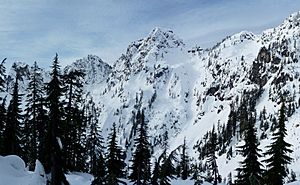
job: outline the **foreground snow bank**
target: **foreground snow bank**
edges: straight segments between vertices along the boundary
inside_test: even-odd
[[[29,171],[26,167],[25,163],[20,157],[13,155],[9,155],[11,156],[0,156],[0,185],[44,185],[46,184],[45,180],[45,176],[44,169],[42,165],[39,161],[36,161],[36,164],[34,172]],[[67,175],[67,178],[71,185],[90,185],[93,178],[93,176],[88,174],[82,173],[72,173]]]
[[[25,164],[23,160],[17,156],[6,156],[4,157],[0,156],[0,185],[22,185],[29,184],[30,181],[32,176],[25,167]]]
[[[171,185],[194,185],[195,183],[195,181],[193,180],[181,180],[177,179],[179,180],[173,179],[175,180],[171,180]],[[133,183],[127,180],[122,179],[122,181],[126,182],[127,184],[128,185],[133,185]],[[212,185],[211,183],[205,182],[200,185]],[[221,184],[217,184],[220,185],[226,185],[222,183],[219,183]]]
[[[74,172],[73,173],[67,174],[67,179],[70,184],[71,185],[90,185],[92,181],[93,177],[92,175],[86,173]]]
[[[28,171],[24,162],[20,157],[13,155],[8,156],[0,156],[0,185],[45,185],[45,176],[44,169],[42,165],[39,161],[36,161],[36,164],[34,172]],[[93,176],[89,174],[85,173],[74,172],[67,175],[67,178],[70,184],[71,185],[90,185],[93,178]],[[194,185],[194,180],[172,180],[171,185]],[[300,185],[300,181],[290,183],[286,185]],[[124,180],[128,185],[133,185],[128,180]],[[212,185],[206,182],[201,185]],[[224,185],[223,183],[218,185]]]

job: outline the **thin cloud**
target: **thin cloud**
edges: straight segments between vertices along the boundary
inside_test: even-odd
[[[109,1],[103,0],[98,1],[90,0],[83,1],[77,0],[70,1],[66,0],[29,0],[16,3],[6,0],[0,4],[0,58],[8,57],[10,63],[16,60],[27,62],[37,61],[43,66],[49,66],[55,53],[58,52],[63,65],[69,64],[75,60],[84,57],[88,54],[96,54],[109,63],[113,63],[125,50],[129,43],[145,36],[156,26],[166,27],[171,29],[188,43],[188,47],[197,44],[207,48],[226,36],[243,30],[247,30],[258,33],[267,28],[276,26],[291,13],[300,10],[300,2],[291,0],[229,0],[192,0],[188,1],[180,0],[158,0],[148,1],[132,0],[128,1],[114,0]]]

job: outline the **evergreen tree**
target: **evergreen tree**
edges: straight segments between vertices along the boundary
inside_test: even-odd
[[[239,132],[241,138],[242,136],[244,131],[247,126],[248,122],[248,110],[249,112],[248,105],[249,105],[248,96],[246,93],[245,95],[244,95],[239,108],[238,115],[239,121],[240,123],[239,130],[240,128]]]
[[[274,132],[273,133],[273,139],[272,137],[273,142],[267,147],[269,148],[265,154],[270,156],[269,158],[264,161],[267,163],[266,182],[268,184],[277,185],[281,185],[283,184],[283,180],[287,175],[287,168],[286,166],[291,163],[292,159],[288,154],[292,152],[291,148],[291,144],[287,143],[284,139],[287,134],[287,131],[285,125],[286,116],[285,113],[285,103],[283,99],[282,98],[282,102],[281,107],[279,113],[279,118],[277,126],[275,127],[276,131]]]
[[[162,185],[171,185],[170,180],[173,179],[175,174],[176,174],[176,170],[174,166],[174,163],[178,162],[176,156],[176,150],[172,151],[168,156],[165,149],[160,157],[159,161],[161,164],[159,171],[159,184]]]
[[[5,78],[6,78],[5,74],[6,70],[5,66],[5,62],[7,58],[4,58],[1,63],[0,66],[0,93],[3,92],[5,92],[5,85],[6,83]],[[0,97],[0,101],[2,98],[3,97]]]
[[[39,98],[37,102],[37,115],[36,119],[37,123],[37,130],[38,136],[37,134],[38,140],[37,148],[38,153],[37,156],[39,161],[43,164],[45,169],[47,173],[50,173],[50,155],[48,152],[50,151],[48,145],[49,147],[49,142],[47,141],[50,141],[49,136],[50,138],[50,133],[48,134],[49,127],[50,123],[49,119],[48,104],[47,100],[46,93],[44,93],[42,98]],[[44,83],[43,87],[43,91],[47,91],[46,86]]]
[[[228,121],[226,127],[226,134],[224,139],[225,139],[228,145],[229,145],[233,136],[235,136],[236,132],[236,129],[237,117],[236,113],[233,107],[233,105],[231,105],[231,108],[230,113],[228,117]]]
[[[160,166],[159,165],[159,161],[156,160],[154,164],[154,168],[152,173],[151,182],[152,185],[158,185],[159,174],[159,170]]]
[[[215,126],[213,126],[213,128],[211,132],[209,144],[208,142],[208,161],[207,159],[208,167],[208,175],[207,179],[209,182],[213,182],[214,185],[216,185],[220,180],[220,176],[218,171],[217,160],[216,152],[217,142],[217,135],[215,131]]]
[[[255,116],[254,118],[250,112],[249,123],[246,125],[248,125],[245,130],[245,135],[244,137],[245,143],[244,145],[240,147],[240,151],[245,159],[240,163],[242,167],[237,169],[239,176],[236,182],[236,185],[255,185],[259,184],[262,180],[262,174],[263,172],[261,168],[261,164],[258,160],[258,158],[262,156],[258,153],[261,151],[258,147],[259,143],[256,135],[256,131],[254,127],[255,121]]]
[[[81,163],[84,162],[82,152],[84,152],[84,147],[82,141],[83,136],[85,127],[85,120],[83,110],[82,111],[83,103],[82,97],[83,91],[83,82],[84,72],[77,70],[73,70],[64,75],[65,95],[66,102],[65,103],[66,105],[64,113],[65,113],[65,120],[63,126],[64,133],[62,138],[64,142],[64,146],[63,151],[65,155],[66,166],[66,170],[73,171],[84,171],[84,164]]]
[[[109,136],[108,147],[108,153],[106,157],[107,159],[107,180],[108,184],[113,185],[117,185],[117,184],[119,180],[118,178],[120,178],[124,177],[124,169],[126,166],[125,162],[124,164],[124,159],[126,158],[125,154],[122,150],[117,144],[117,137],[116,126],[114,122],[113,125],[111,132]]]
[[[159,158],[158,159],[157,164],[155,164],[155,168],[156,168],[152,177],[152,181],[155,182],[156,182],[157,179],[158,184],[163,185],[168,185],[170,184],[170,180],[174,178],[174,175],[176,175],[176,168],[175,168],[173,163],[178,162],[176,157],[176,153],[177,149],[173,151],[168,155],[168,151],[169,147],[168,141],[169,139],[168,132],[166,124],[163,124],[161,129],[165,131],[164,132],[162,136],[162,143],[161,143],[163,151]]]
[[[18,155],[23,158],[22,145],[22,120],[23,116],[21,114],[22,111],[20,107],[21,105],[21,96],[19,93],[19,83],[18,85],[19,77],[19,73],[20,72],[16,71],[16,76],[12,95],[11,93],[12,99],[11,97],[10,103],[8,107],[7,114],[6,119],[7,117],[5,129],[3,133],[3,143],[4,149],[3,154],[6,155],[12,155],[10,154]]]
[[[60,138],[62,134],[61,127],[63,115],[62,110],[62,104],[61,99],[63,88],[62,90],[62,85],[60,71],[60,67],[58,61],[58,56],[56,53],[55,59],[54,57],[51,74],[51,79],[47,86],[47,99],[49,107],[49,122],[47,132],[46,142],[46,146],[47,150],[45,151],[48,156],[46,159],[48,160],[47,165],[45,165],[46,169],[46,173],[50,171],[51,172],[50,185],[69,185],[64,174],[64,162],[62,158],[63,155],[62,150],[62,144]]]
[[[3,136],[7,118],[6,117],[6,112],[5,103],[6,99],[3,99],[0,105],[0,155],[4,155],[4,143],[3,138],[4,140]]]
[[[4,92],[5,90],[5,75],[6,69],[4,63],[5,65],[5,62],[6,58],[4,58],[1,63],[0,66],[0,92]],[[1,96],[0,99],[1,101]]]
[[[164,130],[164,132],[162,136],[162,149],[164,150],[164,154],[168,155],[167,154],[167,150],[169,149],[169,143],[168,145],[169,140],[168,131],[166,124],[164,123],[162,126],[162,130]]]
[[[86,114],[87,120],[88,130],[86,150],[87,150],[87,154],[89,159],[88,167],[91,174],[94,175],[95,179],[92,183],[96,185],[104,184],[105,182],[106,168],[105,164],[104,151],[104,143],[103,138],[101,135],[101,131],[98,125],[98,117],[99,115],[94,102],[90,99],[87,109],[87,116]]]
[[[4,150],[3,145],[4,147],[3,138],[3,134],[6,123],[5,123],[7,119],[6,118],[6,111],[5,104],[6,98],[2,98],[2,93],[5,92],[5,74],[6,70],[4,65],[5,63],[6,58],[1,62],[0,67],[0,155],[3,155]]]
[[[188,178],[189,174],[189,158],[187,152],[186,140],[184,137],[184,142],[181,148],[182,148],[181,158],[179,166],[179,170],[181,178],[184,180],[186,180]]]
[[[139,133],[138,138],[135,139],[136,148],[134,154],[133,153],[132,167],[131,165],[132,172],[129,178],[134,182],[134,184],[140,185],[144,185],[149,183],[151,178],[150,165],[151,152],[150,151],[150,144],[148,140],[147,129],[148,129],[146,124],[145,121],[144,111],[138,111],[136,117],[136,123],[140,125],[138,132]]]
[[[42,97],[42,98],[38,100],[37,105],[37,115],[36,119],[38,124],[37,133],[38,131],[38,156],[37,154],[39,161],[43,164],[45,164],[47,160],[47,155],[49,155],[45,153],[48,149],[48,147],[47,142],[44,141],[48,140],[46,138],[48,137],[47,130],[49,126],[49,117],[47,109],[47,104],[46,97]]]
[[[24,124],[25,146],[26,150],[25,155],[25,160],[29,162],[29,166],[32,170],[34,168],[35,162],[39,157],[40,149],[40,143],[43,142],[42,138],[45,133],[45,124],[46,120],[44,120],[46,111],[44,105],[42,104],[44,95],[44,90],[43,79],[41,70],[35,61],[34,64],[31,68],[31,72],[30,79],[27,89],[26,101],[25,110],[26,113],[24,119]]]

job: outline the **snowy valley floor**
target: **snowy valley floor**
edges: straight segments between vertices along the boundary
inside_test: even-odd
[[[17,156],[0,156],[0,185],[45,185],[44,175],[44,171],[42,166],[38,161],[33,172],[26,169],[25,164],[23,160]],[[84,173],[80,173],[74,172],[75,173],[67,174],[67,178],[71,185],[90,185],[93,178],[93,176],[89,174]],[[194,185],[194,180],[173,180],[171,184],[174,185]],[[295,182],[287,184],[289,185],[300,185],[300,181]],[[127,182],[128,185],[133,185],[128,180]],[[203,183],[203,185],[212,185],[209,183]],[[224,185],[223,183],[219,185]]]

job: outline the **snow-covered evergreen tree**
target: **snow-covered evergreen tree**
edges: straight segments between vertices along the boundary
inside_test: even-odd
[[[125,154],[120,147],[117,142],[117,132],[115,123],[113,123],[113,124],[109,138],[108,142],[106,160],[107,158],[107,183],[113,185],[117,185],[119,178],[125,177],[124,170],[124,169],[126,166],[125,161],[124,163],[125,158]]]
[[[256,120],[255,116],[253,117],[251,111],[248,119],[249,121],[246,128],[245,129],[245,137],[244,135],[245,144],[240,147],[240,152],[241,152],[244,159],[241,163],[241,167],[237,169],[237,170],[239,174],[237,181],[234,183],[237,185],[251,185],[258,184],[262,183],[262,178],[263,174],[262,165],[259,161],[259,157],[261,157],[261,153],[258,153],[262,151],[258,148],[259,143],[256,135],[256,131],[254,127],[254,125]]]
[[[43,103],[44,96],[45,96],[44,92],[45,88],[44,87],[43,76],[41,68],[37,64],[35,61],[31,69],[31,73],[30,78],[27,89],[26,100],[24,122],[24,141],[26,150],[25,153],[25,159],[28,163],[31,168],[33,168],[37,159],[40,157],[39,155],[41,151],[41,143],[43,142],[43,138],[45,134],[46,124],[47,122],[45,114],[46,113],[45,106]]]
[[[21,107],[21,96],[19,93],[19,73],[20,72],[16,71],[15,84],[14,82],[13,92],[11,95],[12,97],[9,104],[7,111],[5,128],[3,134],[3,154],[6,155],[12,155],[10,154],[18,155],[22,157],[24,153],[22,149],[23,145],[22,144],[22,139],[23,135],[22,128],[22,121],[23,117]]]
[[[61,127],[63,123],[63,113],[61,97],[63,92],[62,88],[62,84],[60,72],[60,67],[58,61],[58,56],[57,53],[53,61],[51,76],[51,80],[47,85],[47,99],[49,107],[49,122],[47,130],[47,134],[45,147],[46,147],[45,153],[48,157],[46,162],[48,170],[46,168],[46,172],[50,173],[50,185],[69,185],[69,183],[66,179],[64,172],[64,165],[65,167],[64,161],[62,158],[63,155],[62,150],[63,146],[60,138],[62,134]]]
[[[285,124],[286,120],[285,101],[282,97],[281,99],[281,107],[279,111],[279,118],[277,126],[275,127],[276,129],[273,133],[273,139],[272,137],[273,142],[268,147],[269,149],[264,153],[270,157],[264,161],[267,163],[267,170],[265,174],[266,178],[266,184],[275,185],[281,185],[284,183],[283,179],[288,175],[287,172],[287,165],[291,163],[292,159],[288,154],[294,152],[290,149],[291,145],[285,141],[285,138],[287,134],[287,132]]]
[[[150,151],[150,144],[148,140],[148,126],[147,128],[144,112],[144,110],[140,111],[140,109],[137,113],[136,118],[136,122],[139,126],[138,131],[138,135],[135,141],[136,148],[133,154],[132,164],[131,168],[132,172],[129,177],[136,185],[145,185],[150,183],[151,176],[150,165],[151,152]]]

